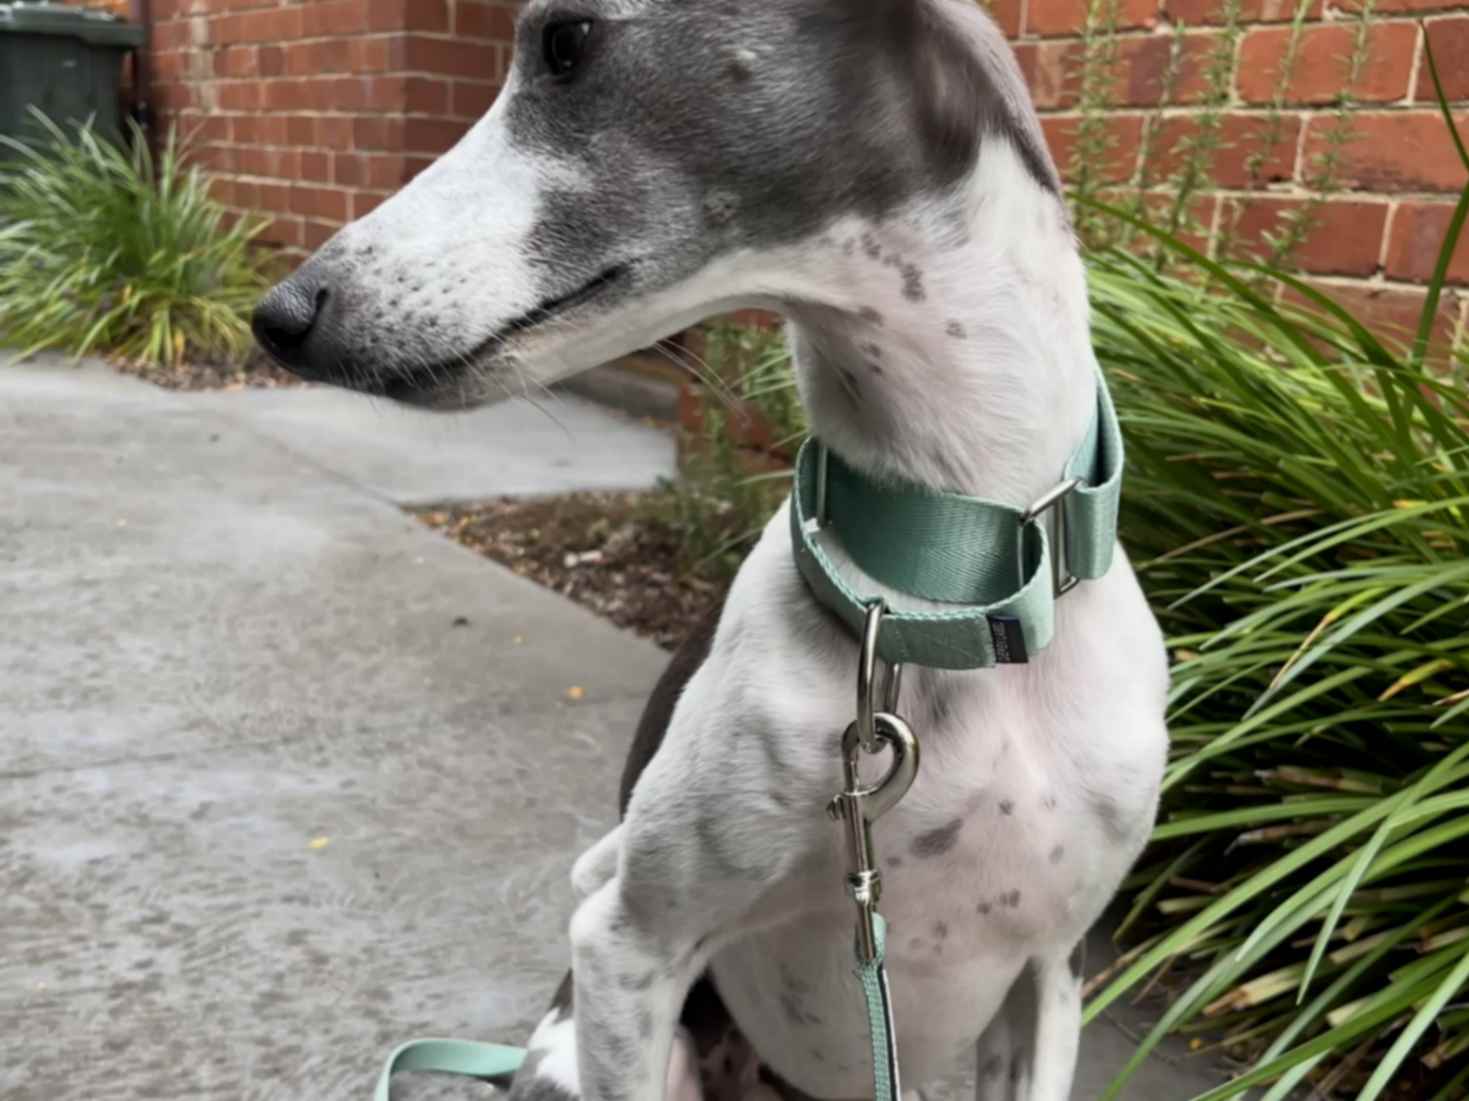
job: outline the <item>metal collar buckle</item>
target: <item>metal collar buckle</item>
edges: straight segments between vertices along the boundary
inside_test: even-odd
[[[828,493],[830,462],[830,454],[826,445],[818,441],[816,445],[817,449],[816,497],[813,514],[805,520],[805,530],[812,535],[816,535],[827,525],[829,518],[829,502]]]
[[[1073,478],[1059,484],[1040,498],[1021,514],[1018,537],[1020,541],[1018,560],[1021,564],[1022,584],[1024,568],[1024,532],[1029,523],[1050,515],[1048,538],[1051,554],[1053,593],[1058,598],[1077,586],[1081,579],[1070,572],[1067,550],[1068,527],[1066,516],[1065,501],[1084,484],[1081,478]]]

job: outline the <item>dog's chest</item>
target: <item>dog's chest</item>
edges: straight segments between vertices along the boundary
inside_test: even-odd
[[[1068,954],[1099,913],[1137,848],[1130,835],[1145,833],[1151,793],[1130,797],[1121,784],[1100,791],[1077,776],[1075,761],[1047,750],[1047,743],[996,718],[976,733],[957,728],[962,716],[927,715],[921,705],[913,708],[925,759],[909,797],[872,829],[884,884],[880,908],[888,923],[888,966],[906,1063],[919,1081],[943,1072],[972,1046],[1027,959]],[[861,1096],[866,1087],[862,996],[851,979],[854,910],[846,899],[841,877],[846,858],[840,831],[831,829],[828,849],[800,881],[802,917],[737,947],[715,963],[721,989],[762,1057],[798,1086],[832,1096]]]
[[[1117,863],[1132,859],[1098,828],[1097,798],[1077,781],[1069,762],[994,729],[988,736],[932,738],[920,777],[906,801],[873,828],[883,879],[883,910],[890,928],[890,953],[896,966],[941,968],[996,951],[1049,947],[1079,933],[1115,882]]]

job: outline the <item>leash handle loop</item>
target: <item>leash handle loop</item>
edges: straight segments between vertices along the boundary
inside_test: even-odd
[[[526,1059],[525,1049],[510,1046],[433,1038],[410,1041],[401,1045],[390,1054],[379,1077],[373,1101],[391,1101],[391,1079],[398,1071],[421,1071],[441,1073],[487,1081],[494,1081],[514,1074]]]

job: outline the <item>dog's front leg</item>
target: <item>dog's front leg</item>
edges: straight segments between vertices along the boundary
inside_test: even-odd
[[[1069,1101],[1080,1041],[1082,943],[1072,953],[1035,958],[1029,961],[1015,981],[1003,1005],[978,1043],[976,1101]]]
[[[1082,1000],[1081,995],[1085,956],[1084,938],[1071,953],[1032,960],[1038,996],[1034,1046],[1034,1063],[1029,1101],[1066,1101],[1070,1097],[1080,1045]]]
[[[572,922],[577,1056],[583,1101],[663,1101],[670,1055],[677,1025],[686,995],[708,960],[697,935],[679,927],[684,924],[650,912],[648,907],[628,905],[620,879],[612,879],[580,905]]]

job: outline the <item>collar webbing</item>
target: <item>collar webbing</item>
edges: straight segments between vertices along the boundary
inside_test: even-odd
[[[849,558],[868,576],[899,592],[954,606],[934,611],[888,610],[877,648],[883,661],[950,669],[970,669],[1024,661],[1050,643],[1054,630],[1054,599],[1079,580],[1100,578],[1110,567],[1115,544],[1124,455],[1121,431],[1106,382],[1099,375],[1097,411],[1082,442],[1067,465],[1057,491],[1027,512],[985,500],[893,482],[878,482],[856,471],[814,439],[805,444],[797,460],[791,510],[792,540],[798,567],[817,600],[860,634],[869,603],[881,594],[856,592],[823,547],[838,539]],[[1059,532],[1062,555],[1053,567],[1052,532]]]

